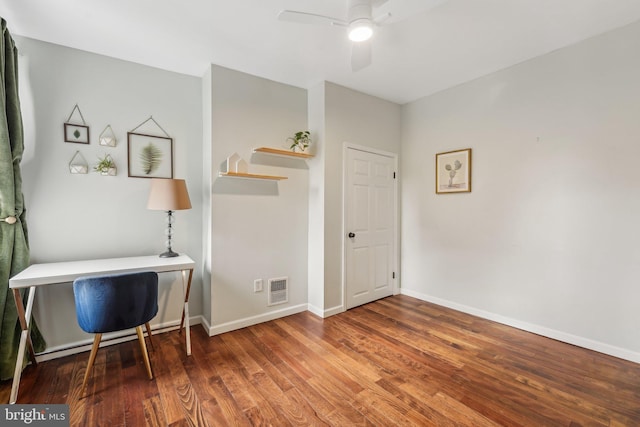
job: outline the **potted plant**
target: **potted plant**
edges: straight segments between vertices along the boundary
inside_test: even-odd
[[[99,161],[93,168],[94,171],[99,172],[104,176],[116,176],[116,166],[113,160],[110,155],[106,155],[102,158],[98,157]]]
[[[286,140],[291,142],[290,150],[291,149],[294,151],[304,152],[308,148],[311,143],[310,133],[307,129],[306,131],[300,131],[295,133],[293,137],[286,138],[288,139]]]

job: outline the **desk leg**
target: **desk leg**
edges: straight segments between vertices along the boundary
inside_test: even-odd
[[[189,272],[188,280],[186,280],[186,274],[187,270],[182,270],[182,278],[184,297],[184,304],[180,326],[179,330],[181,334],[183,325],[185,326],[186,344],[186,352],[189,357],[191,354],[191,341],[190,332],[189,309],[188,304],[191,284],[192,280],[193,273],[193,269],[190,269]]]
[[[35,352],[30,337],[29,330],[29,326],[36,288],[35,285],[29,288],[26,313],[25,311],[19,289],[13,289],[14,298],[21,327],[21,334],[15,368],[9,403],[15,405],[17,398],[25,351],[28,345],[31,359],[36,365]]]

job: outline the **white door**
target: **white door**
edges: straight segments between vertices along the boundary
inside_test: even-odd
[[[393,294],[393,283],[395,259],[395,185],[394,178],[395,158],[348,147],[346,151],[345,178],[345,249],[346,307],[352,308]]]

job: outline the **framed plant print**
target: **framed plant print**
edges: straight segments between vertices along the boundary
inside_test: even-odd
[[[471,192],[471,172],[472,150],[470,148],[460,150],[445,152],[436,154],[436,194]]]
[[[89,134],[89,127],[85,125],[81,125],[68,123],[64,123],[64,138],[65,142],[88,144],[90,143]]]
[[[173,178],[173,142],[171,137],[156,136],[129,132],[127,133],[128,147],[128,177],[154,178]]]

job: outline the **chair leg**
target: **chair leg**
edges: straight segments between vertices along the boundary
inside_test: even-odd
[[[137,326],[136,329],[140,345],[141,351],[143,355],[144,360],[148,376],[150,380],[153,379],[153,376],[150,364],[149,356],[148,355],[143,332],[141,326]]]
[[[89,359],[85,373],[81,390],[80,397],[84,395],[85,388],[88,381],[89,375],[95,360],[101,339],[102,335],[101,333],[97,333],[94,338],[94,340]]]
[[[152,350],[155,351],[154,343],[153,342],[152,337],[152,333],[151,328],[149,322],[147,322],[146,321],[145,326],[147,333],[151,346]]]

